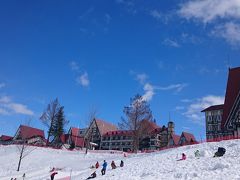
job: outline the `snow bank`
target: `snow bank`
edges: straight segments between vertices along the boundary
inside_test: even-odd
[[[49,179],[49,170],[53,167],[57,167],[62,169],[56,177],[56,180],[72,175],[72,180],[86,179],[93,171],[89,167],[99,161],[101,165],[104,159],[106,159],[109,165],[105,176],[101,176],[100,169],[97,170],[97,179],[102,180],[137,180],[141,179],[150,180],[168,180],[175,179],[179,180],[183,179],[188,180],[198,179],[231,180],[240,180],[240,157],[239,153],[240,145],[240,140],[233,140],[214,143],[215,142],[188,146],[166,150],[155,153],[145,154],[129,155],[124,158],[122,154],[100,153],[94,153],[92,152],[87,155],[82,152],[77,151],[57,150],[42,148],[37,148],[28,156],[23,161],[20,173],[16,172],[18,157],[16,146],[0,146],[0,160],[1,164],[0,169],[0,180],[8,180],[12,177],[21,177],[23,173],[26,173],[26,180],[38,180]],[[223,157],[217,158],[213,158],[214,153],[219,146],[226,148],[226,153]],[[117,167],[115,170],[111,170],[110,165],[111,161],[114,160],[118,166],[123,158],[125,165],[123,168]],[[183,152],[187,155],[187,160],[183,161],[177,161]],[[195,159],[194,154],[196,150],[200,150],[200,157]]]

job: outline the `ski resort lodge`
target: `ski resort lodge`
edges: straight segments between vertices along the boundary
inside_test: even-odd
[[[67,148],[79,148],[81,149],[87,146],[92,149],[103,150],[108,150],[133,151],[133,131],[129,130],[118,130],[114,124],[98,119],[94,119],[88,128],[82,129],[71,127],[67,133],[62,135],[61,138],[62,145]],[[179,136],[175,134],[174,126],[174,122],[168,122],[167,128],[166,126],[159,127],[155,122],[145,120],[143,122],[146,128],[144,135],[139,141],[139,150],[156,150],[167,147],[171,147],[184,145],[193,144],[197,142],[192,134],[184,132]],[[0,144],[6,145],[9,144],[19,144],[25,142],[28,144],[37,145],[43,146],[46,145],[46,140],[44,135],[44,131],[39,129],[21,125],[18,128],[14,137],[3,135],[0,138]]]
[[[205,113],[206,131],[206,137],[208,141],[212,140],[230,137],[236,138],[240,138],[240,67],[235,68],[229,69],[229,73],[228,78],[224,104],[217,105],[211,106],[201,111]]]

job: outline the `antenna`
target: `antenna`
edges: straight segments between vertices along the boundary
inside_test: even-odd
[[[169,111],[169,121],[171,121],[171,113]]]

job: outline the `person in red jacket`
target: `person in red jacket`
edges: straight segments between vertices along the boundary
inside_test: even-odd
[[[182,155],[182,160],[186,160],[186,156],[183,152]]]
[[[59,173],[55,172],[53,172],[50,177],[51,177],[51,180],[54,180],[55,175]]]
[[[95,168],[98,169],[99,167],[99,162],[97,161],[96,165],[95,163]]]

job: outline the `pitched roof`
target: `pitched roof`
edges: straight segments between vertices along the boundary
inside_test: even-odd
[[[227,90],[226,90],[224,106],[223,115],[222,126],[223,128],[228,119],[228,117],[234,105],[236,99],[240,91],[240,67],[235,68],[229,69],[229,73],[227,85]]]
[[[219,104],[221,105],[214,105],[207,108],[201,111],[201,112],[212,111],[219,110],[223,110],[224,108],[224,104]]]
[[[147,120],[143,120],[141,123],[142,127],[143,125],[143,130],[147,132],[145,133],[151,133],[155,132],[155,130],[160,128],[157,124],[151,121]]]
[[[109,123],[105,121],[99,119],[95,119],[97,125],[100,133],[102,135],[106,134],[108,131],[116,131],[117,129],[117,127],[111,123]]]
[[[44,131],[40,129],[35,128],[23,125],[20,125],[20,126],[18,130],[19,132],[19,136],[24,139],[28,139],[34,137],[39,137],[37,136],[44,138],[45,138],[44,133]]]
[[[71,135],[75,136],[79,136],[79,133],[80,129],[79,128],[71,127],[70,131],[71,129]]]
[[[183,131],[181,136],[184,136],[185,137],[187,142],[194,141],[195,142],[196,141],[194,135],[190,133],[184,132]]]
[[[171,136],[173,140],[175,145],[177,145],[180,139],[180,136],[178,135],[172,134]]]
[[[1,141],[9,141],[13,139],[13,137],[5,135],[2,135],[0,138]]]

